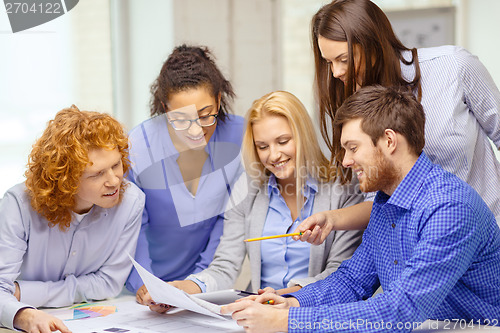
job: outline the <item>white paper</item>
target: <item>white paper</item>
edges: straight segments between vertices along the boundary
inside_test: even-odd
[[[166,332],[171,333],[215,333],[244,332],[243,328],[238,326],[236,322],[231,320],[224,320],[177,308],[164,314],[160,314],[152,311],[146,306],[137,304],[134,297],[129,300],[123,301],[124,297],[114,300],[118,310],[116,313],[103,317],[98,317],[80,320],[69,321],[65,322],[68,328],[74,333],[88,333],[92,332],[103,333],[111,333],[110,328],[128,329],[131,332],[117,332],[120,333],[162,333]]]
[[[225,320],[228,319],[220,315],[220,306],[198,298],[188,294],[181,290],[172,286],[158,278],[149,272],[139,264],[129,255],[129,257],[145,285],[154,302],[158,303],[162,303],[214,317]]]

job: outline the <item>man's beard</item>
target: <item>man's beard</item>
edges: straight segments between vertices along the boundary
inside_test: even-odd
[[[393,163],[385,158],[381,151],[377,149],[376,154],[374,158],[374,162],[369,168],[369,170],[364,170],[365,174],[364,181],[360,182],[360,187],[361,191],[366,192],[371,192],[389,190],[398,182],[399,178],[399,174],[396,169]]]

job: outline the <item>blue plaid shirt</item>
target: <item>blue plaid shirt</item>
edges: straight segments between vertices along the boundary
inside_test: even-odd
[[[379,191],[375,199],[369,224],[364,234],[362,243],[351,259],[343,262],[338,270],[325,279],[309,285],[291,295],[297,298],[301,306],[289,309],[289,332],[310,331],[409,331],[428,319],[463,319],[477,323],[499,325],[500,311],[500,230],[493,215],[479,195],[468,185],[429,160],[423,152],[416,163],[391,196]],[[385,292],[371,297],[380,284]]]

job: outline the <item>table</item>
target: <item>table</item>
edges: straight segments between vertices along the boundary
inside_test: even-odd
[[[65,321],[66,325],[75,333],[161,333],[165,332],[180,333],[192,333],[245,332],[232,320],[222,320],[184,310],[177,309],[170,311],[166,314],[160,314],[150,311],[148,307],[137,304],[134,296],[125,290],[118,298],[97,302],[101,305],[114,305],[118,308],[116,313],[103,317]],[[465,333],[483,331],[500,333],[500,327],[469,327],[463,323],[426,321],[414,331],[421,333],[458,332]],[[42,309],[58,317],[70,307],[59,309]],[[0,333],[13,333],[11,330],[0,328]]]

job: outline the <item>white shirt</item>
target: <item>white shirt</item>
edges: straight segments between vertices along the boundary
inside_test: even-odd
[[[58,226],[48,227],[48,221],[33,210],[28,196],[25,191],[25,184],[21,183],[8,190],[0,204],[0,324],[13,329],[13,319],[18,310],[25,307],[36,307],[41,306],[54,307],[67,306],[76,302],[109,298],[119,294],[131,269],[131,261],[126,254],[134,255],[145,201],[144,194],[132,183],[126,188],[121,203],[114,207],[107,209],[96,206],[79,221],[73,220],[68,230],[62,232]],[[15,289],[14,280],[19,283],[21,294],[20,302],[13,296]]]
[[[422,103],[426,117],[424,151],[433,163],[439,164],[446,170],[453,173],[473,187],[480,195],[498,219],[500,215],[500,164],[495,155],[488,138],[492,140],[496,147],[500,147],[500,92],[487,70],[477,58],[461,47],[453,46],[418,49],[418,55],[421,74],[422,94]],[[402,74],[408,80],[413,79],[415,71],[413,65],[402,65]],[[404,58],[411,59],[411,52],[404,52]]]

